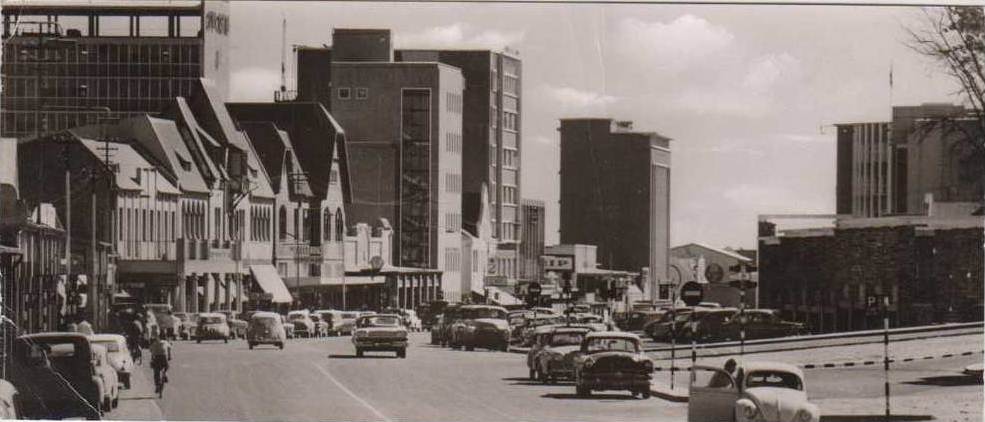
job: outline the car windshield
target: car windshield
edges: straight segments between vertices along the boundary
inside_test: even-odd
[[[632,353],[638,352],[638,345],[634,340],[623,338],[602,338],[590,338],[586,346],[586,352],[591,353],[613,351],[631,352]]]
[[[265,326],[270,326],[275,325],[280,323],[279,318],[271,316],[255,316],[251,319],[253,323],[258,324]]]
[[[800,391],[803,390],[803,385],[799,376],[793,373],[782,371],[755,371],[747,374],[745,378],[746,388],[763,387],[774,387],[791,389]]]
[[[686,312],[688,313],[683,313],[679,314],[674,317],[675,322],[677,322],[681,323],[686,322],[690,320],[691,312]]]
[[[296,320],[301,320],[305,319],[305,315],[303,314],[292,314],[288,316],[289,319],[293,321]]]
[[[363,317],[358,320],[358,325],[361,327],[386,326],[398,326],[400,322],[399,318],[394,316],[372,316],[368,317]]]
[[[120,352],[120,348],[119,344],[115,341],[111,340],[101,340],[99,341],[93,341],[92,344],[100,345],[104,347],[110,353]]]
[[[581,332],[567,332],[563,333],[555,333],[551,336],[550,341],[550,346],[563,346],[580,345],[584,338],[586,334]]]
[[[506,319],[507,315],[503,310],[494,308],[476,308],[472,309],[465,310],[464,318],[469,319],[480,319],[484,318],[495,319]]]
[[[200,323],[207,324],[216,324],[225,322],[223,317],[217,316],[204,316],[200,317]]]

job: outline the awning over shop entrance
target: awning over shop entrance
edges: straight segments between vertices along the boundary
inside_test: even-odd
[[[275,268],[271,265],[252,265],[249,267],[251,273],[264,292],[268,293],[272,295],[272,302],[277,303],[288,303],[292,302],[292,297]]]

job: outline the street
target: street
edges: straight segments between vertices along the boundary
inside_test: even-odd
[[[622,393],[596,393],[590,398],[576,398],[572,384],[546,385],[527,381],[523,354],[483,351],[468,352],[427,345],[428,333],[414,333],[406,359],[396,359],[392,353],[371,353],[363,359],[355,358],[349,337],[291,340],[284,350],[262,346],[250,351],[244,341],[192,343],[177,342],[164,399],[122,400],[120,409],[109,414],[114,419],[144,419],[126,407],[155,403],[162,419],[179,420],[307,421],[311,420],[380,421],[551,421],[680,421],[686,419],[686,403],[675,403],[657,398],[641,400]],[[960,375],[961,367],[981,360],[980,353],[972,356],[894,364],[892,378],[894,414],[929,414],[939,416],[938,420],[975,420],[981,417],[981,382]],[[877,415],[882,411],[882,367],[806,370],[809,399],[821,406],[824,415],[864,414]],[[811,352],[750,355],[756,359],[779,358],[792,361],[810,356]],[[969,336],[963,340],[948,339],[972,346],[981,336]],[[946,411],[936,404],[946,398],[952,403]],[[719,358],[701,359],[701,364],[718,364]],[[149,366],[141,366],[144,378],[151,378]],[[686,383],[686,373],[677,378]],[[654,375],[662,381],[666,373]],[[967,419],[951,415],[968,414]]]

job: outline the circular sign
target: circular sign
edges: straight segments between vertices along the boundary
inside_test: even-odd
[[[703,290],[700,284],[692,281],[684,284],[681,288],[680,296],[684,303],[689,306],[697,306],[703,299]]]
[[[527,288],[528,294],[533,295],[540,295],[542,291],[542,287],[539,283],[533,282],[535,283],[530,283]]]
[[[716,283],[721,282],[724,277],[724,270],[721,265],[715,263],[711,263],[706,267],[705,274],[706,279],[710,282]]]
[[[384,262],[382,258],[379,255],[371,257],[369,262],[370,266],[373,271],[378,271],[384,266]]]

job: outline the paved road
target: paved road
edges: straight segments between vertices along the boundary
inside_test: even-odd
[[[174,349],[175,357],[164,399],[157,400],[164,418],[171,420],[323,421],[328,420],[365,421],[540,421],[555,420],[578,421],[679,421],[685,418],[686,406],[657,399],[635,399],[627,394],[599,394],[587,399],[575,398],[573,385],[540,385],[527,382],[523,354],[481,351],[470,352],[450,350],[426,345],[427,334],[415,334],[406,359],[395,359],[392,353],[370,354],[368,358],[356,359],[348,337],[291,341],[283,351],[272,348],[249,350],[245,342],[215,343],[178,343]]]

